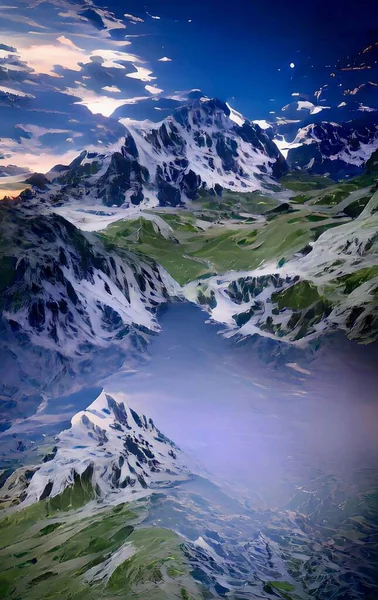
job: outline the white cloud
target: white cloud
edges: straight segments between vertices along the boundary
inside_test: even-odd
[[[108,92],[117,93],[121,93],[121,91],[118,87],[113,85],[114,86],[105,86],[101,88],[103,90]]]
[[[140,96],[128,98],[115,98],[98,94],[93,91],[83,87],[77,87],[79,88],[68,89],[67,93],[81,98],[81,100],[75,103],[86,106],[93,114],[100,114],[106,117],[110,117],[115,110],[120,106],[130,104],[135,104],[141,100],[149,98],[149,96]],[[156,93],[160,93],[160,90],[156,88]]]
[[[311,111],[311,115],[316,114],[320,112],[325,109],[329,109],[331,107],[327,106],[315,106]]]
[[[57,41],[64,45],[68,46],[71,48],[81,51],[84,51],[73,43],[70,39],[63,35],[62,35],[57,38]]]
[[[151,77],[152,73],[152,71],[147,68],[138,66],[134,64],[133,66],[135,67],[136,71],[131,73],[128,73],[126,76],[130,78],[137,79],[144,82],[148,82],[152,81],[156,79],[156,77]]]
[[[138,17],[135,16],[127,13],[125,13],[124,16],[125,17],[129,19],[131,21],[137,23],[135,22],[139,22],[143,23],[145,21],[142,18]]]
[[[120,106],[126,103],[126,99],[118,99],[98,94],[93,91],[83,87],[77,87],[79,88],[68,89],[66,93],[79,97],[81,100],[74,103],[86,106],[93,114],[100,114],[106,117],[110,117],[113,112]]]
[[[158,94],[164,91],[156,86],[145,85],[145,89],[148,91],[152,94]]]
[[[358,111],[367,112],[375,112],[377,109],[366,106],[361,103],[360,104],[358,110]]]
[[[123,34],[112,38],[112,30],[129,28],[137,24],[139,35],[150,35],[143,31],[143,18],[128,13],[120,20],[107,10],[96,7],[93,0],[84,3],[101,18],[105,28],[97,29],[94,22],[83,14],[83,3],[70,0],[48,0],[44,11],[44,0],[37,0],[31,3],[26,0],[16,0],[15,7],[0,6],[0,15],[4,25],[0,42],[11,50],[0,50],[3,67],[13,74],[17,72],[14,82],[1,82],[0,91],[20,96],[33,98],[32,108],[43,113],[43,119],[33,111],[21,110],[12,119],[12,126],[30,132],[31,139],[15,135],[15,139],[2,139],[2,153],[14,163],[29,164],[37,170],[44,171],[51,166],[51,162],[64,162],[63,157],[53,156],[61,149],[63,153],[71,147],[74,155],[83,147],[87,148],[98,139],[107,148],[124,128],[114,120],[107,120],[119,106],[150,99],[158,99],[162,90],[148,63],[141,57],[129,51],[132,41]],[[47,93],[50,95],[49,106],[39,105],[41,97]],[[167,56],[161,56],[161,63],[173,60]],[[161,18],[151,14],[149,18]],[[155,54],[155,60],[159,60],[159,54]],[[31,14],[38,23],[29,18]]]
[[[64,68],[78,71],[82,70],[78,63],[83,61],[86,55],[82,50],[61,43],[33,44],[25,44],[25,39],[19,44],[17,44],[17,49],[21,60],[27,63],[30,68],[35,72],[41,74],[45,74],[56,77],[58,76],[53,70],[57,64]]]
[[[12,34],[12,36],[2,35],[2,43],[11,43],[17,47],[17,52],[20,60],[25,62],[35,73],[42,74],[46,74],[57,78],[59,75],[53,71],[58,64],[61,68],[77,71],[81,71],[80,63],[89,63],[91,56],[100,56],[103,60],[103,66],[106,68],[117,68],[124,69],[124,65],[120,65],[118,61],[140,63],[144,62],[139,57],[133,54],[108,48],[100,48],[92,50],[87,50],[80,48],[63,35],[54,40],[50,40],[44,43],[44,40],[37,44],[27,42],[31,39],[26,36],[17,34]],[[124,41],[123,46],[130,45],[132,42]]]
[[[162,56],[164,57],[158,59],[159,62],[172,62],[172,59],[166,56]]]
[[[30,133],[36,138],[44,135],[49,133],[52,134],[56,134],[67,133],[70,131],[66,129],[60,129],[44,127],[32,124],[23,124],[16,127]]]
[[[28,94],[16,89],[7,87],[5,86],[0,86],[0,91],[3,92],[15,95],[21,97],[25,97],[34,98],[34,96],[30,94]]]
[[[265,129],[263,130],[270,128],[271,126],[272,125],[265,120],[255,120],[252,122],[260,126],[260,128]]]
[[[123,65],[119,64],[119,61],[130,62],[135,62],[139,63],[143,62],[140,58],[133,54],[114,50],[108,49],[96,49],[89,54],[92,56],[100,56],[103,60],[102,66],[106,68],[115,68],[124,69]],[[131,42],[125,42],[128,46]]]
[[[78,154],[78,150],[73,150],[67,153],[61,154],[53,154],[50,152],[36,152],[35,147],[35,141],[30,140],[24,141],[25,148],[23,153],[18,152],[18,143],[12,140],[6,140],[2,139],[3,145],[2,149],[12,154],[11,161],[13,165],[24,167],[26,164],[31,171],[40,172],[46,172],[58,163],[69,164]],[[30,143],[30,147],[27,147],[26,141]],[[0,164],[4,164],[1,161]]]

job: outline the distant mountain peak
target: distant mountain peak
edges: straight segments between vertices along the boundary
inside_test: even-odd
[[[299,129],[292,143],[288,145],[287,162],[293,168],[307,169],[314,173],[321,174],[328,174],[337,180],[346,176],[351,176],[361,174],[367,161],[378,146],[378,124],[373,121],[362,119],[344,123],[329,122],[311,123]]]

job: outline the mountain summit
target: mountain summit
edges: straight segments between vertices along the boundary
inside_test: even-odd
[[[30,503],[61,494],[68,488],[80,486],[93,497],[103,498],[112,493],[122,493],[123,499],[130,500],[145,493],[148,488],[158,488],[187,478],[189,473],[180,460],[180,450],[156,428],[152,420],[138,414],[125,404],[102,391],[95,401],[85,410],[78,413],[71,419],[71,428],[62,432],[57,439],[57,443],[53,457],[38,467],[27,488],[25,502]]]
[[[176,206],[197,198],[202,194],[220,195],[223,188],[240,192],[269,189],[274,189],[277,178],[287,171],[286,162],[269,134],[258,125],[247,120],[219,99],[196,98],[187,105],[179,107],[170,116],[158,123],[122,119],[127,131],[124,142],[116,152],[106,154],[84,151],[68,166],[56,165],[42,181],[40,177],[37,186],[45,199],[58,203],[70,198],[100,199],[107,206],[153,205]]]

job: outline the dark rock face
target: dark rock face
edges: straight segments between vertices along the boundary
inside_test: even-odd
[[[30,177],[25,180],[25,182],[42,190],[46,189],[49,182],[45,175],[41,173],[33,173]]]
[[[140,166],[133,154],[137,154],[135,143],[129,135],[127,139],[128,145],[122,148],[122,153],[116,152],[112,155],[109,167],[104,175],[98,179],[97,186],[97,193],[105,205],[110,206],[115,205],[120,206],[125,203],[127,194],[132,204],[139,204],[143,199],[143,184],[148,178],[148,172],[144,168]]]
[[[228,294],[235,304],[240,304],[248,302],[259,295],[267,286],[273,286],[278,289],[282,287],[286,283],[290,283],[291,281],[290,277],[283,278],[276,274],[271,275],[267,275],[256,277],[242,277],[230,283],[227,290]]]

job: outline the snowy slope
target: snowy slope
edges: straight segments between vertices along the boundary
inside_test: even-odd
[[[127,128],[136,144],[139,162],[150,174],[151,181],[155,181],[158,189],[158,197],[161,204],[178,204],[186,199],[195,199],[200,189],[215,190],[219,187],[243,192],[262,189],[274,183],[273,175],[279,176],[285,169],[284,161],[277,148],[270,138],[260,126],[245,119],[227,105],[217,100],[199,99],[190,107],[181,107],[161,123],[159,127],[147,121],[141,122],[126,119],[122,122]]]
[[[90,343],[99,348],[119,342],[134,330],[157,332],[158,326],[152,310],[176,291],[177,286],[163,269],[126,251],[106,249],[98,237],[80,231],[66,220],[56,215],[26,214],[24,210],[4,207],[1,223],[2,243],[0,250],[4,265],[9,265],[8,283],[3,290],[3,317],[14,330],[19,330],[28,335],[32,343],[54,350],[71,357],[83,353]]]

